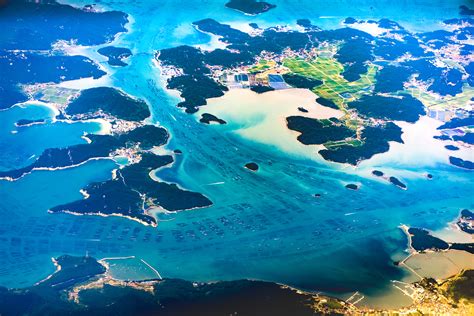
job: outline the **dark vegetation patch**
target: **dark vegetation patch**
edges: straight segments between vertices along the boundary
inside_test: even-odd
[[[252,171],[258,171],[259,167],[257,163],[253,162],[248,162],[250,163],[245,164],[245,168],[246,168]]]
[[[75,116],[76,115],[90,117],[99,117],[104,114],[125,120],[134,121],[141,121],[147,118],[151,115],[147,104],[142,100],[138,99],[134,99],[118,90],[114,88],[106,87],[99,87],[82,90],[78,97],[77,97],[70,102],[66,110],[66,114]]]
[[[117,11],[95,12],[80,10],[69,5],[59,4],[55,1],[41,1],[37,4],[33,1],[9,1],[9,4],[0,9],[0,28],[4,34],[0,38],[0,49],[15,50],[49,50],[52,44],[60,40],[76,40],[79,45],[89,46],[101,44],[111,41],[117,33],[126,31],[125,25],[128,21],[127,14]]]
[[[317,144],[323,144],[329,141],[333,141],[342,140],[346,138],[354,136],[355,133],[340,122],[334,123],[328,120],[318,120],[316,119],[298,116],[292,116],[287,118],[287,125],[289,129],[302,133],[296,138],[302,143],[306,145]]]
[[[462,127],[474,126],[474,112],[470,112],[468,117],[462,118],[454,118],[451,120],[445,123],[437,128],[438,130],[447,129],[451,129],[455,128]]]
[[[474,287],[472,286],[474,283],[474,270],[465,270],[458,276],[454,277],[454,279],[448,281],[447,288],[446,290],[449,296],[450,296],[456,301],[463,299],[465,299],[471,302],[474,300]]]
[[[61,267],[61,269],[52,274],[51,277],[39,283],[39,287],[48,291],[50,287],[57,291],[68,288],[76,284],[87,280],[94,276],[102,274],[106,272],[105,268],[93,258],[89,257],[76,257],[67,255],[63,255],[55,259],[57,264]]]
[[[447,135],[437,135],[432,137],[435,139],[442,140],[451,140],[451,137]]]
[[[27,52],[10,52],[0,50],[0,81],[0,109],[8,108],[14,104],[28,100],[28,98],[19,88],[19,84],[53,83],[89,77],[96,78],[102,77],[105,73],[87,57],[79,56],[53,56],[43,55]]]
[[[168,80],[168,88],[181,91],[181,95],[185,100],[179,103],[178,106],[185,108],[187,113],[193,113],[197,112],[199,106],[206,105],[208,101],[205,99],[219,97],[224,95],[224,91],[228,91],[228,88],[216,82],[212,79],[203,75],[185,75],[174,77]]]
[[[335,109],[339,109],[339,108],[332,100],[321,97],[318,97],[316,100],[316,102],[324,106],[329,107]]]
[[[24,126],[26,126],[34,124],[38,124],[46,122],[46,120],[44,119],[20,119],[14,124],[19,127]]]
[[[474,170],[474,162],[467,160],[463,160],[463,159],[451,156],[449,158],[449,162],[453,165],[462,168],[472,170]]]
[[[373,170],[372,173],[374,175],[378,177],[380,177],[384,176],[384,173],[381,171],[377,170]]]
[[[430,81],[431,83],[428,87],[429,91],[435,92],[443,96],[450,95],[454,96],[455,95],[462,92],[462,74],[458,69],[442,68],[436,66],[428,59],[419,59],[417,60],[410,60],[403,63],[403,65],[410,68],[410,74],[417,74],[417,79],[426,82]]]
[[[373,46],[370,38],[364,37],[357,37],[349,40],[344,43],[335,56],[340,63],[344,65],[345,69],[342,74],[345,79],[351,82],[360,79],[362,74],[367,73],[367,68],[366,64],[374,59],[372,52],[373,52]]]
[[[164,183],[153,180],[149,175],[151,171],[169,164],[173,161],[172,156],[159,156],[149,153],[144,153],[139,163],[130,165],[116,171],[117,177],[107,181],[90,184],[84,189],[90,197],[66,204],[53,207],[50,212],[71,212],[83,214],[118,214],[137,219],[145,223],[154,225],[156,222],[155,218],[146,213],[147,209],[155,205],[158,205],[170,211],[184,210],[199,207],[209,206],[213,203],[204,196],[199,193],[188,191],[181,189],[175,184]]]
[[[228,123],[226,121],[215,116],[211,114],[207,113],[203,113],[201,116],[200,122],[205,124],[209,124],[212,122],[214,122],[220,124],[224,124]]]
[[[474,228],[470,224],[474,219],[474,212],[471,211],[467,209],[462,209],[464,210],[461,210],[460,216],[456,224],[463,231],[469,234],[474,234]]]
[[[374,51],[374,55],[378,56],[385,60],[389,61],[393,61],[402,56],[408,53],[415,57],[425,57],[431,54],[425,53],[424,49],[420,46],[420,42],[414,37],[410,35],[406,32],[400,32],[404,35],[403,40],[399,40],[391,38],[378,37],[375,42]]]
[[[457,147],[453,145],[446,145],[445,147],[446,149],[451,151],[455,151],[459,150],[459,147]]]
[[[122,67],[128,65],[122,60],[129,57],[132,55],[130,49],[121,47],[107,46],[108,47],[99,48],[98,53],[107,57],[108,57],[108,63],[113,66],[118,66]]]
[[[127,22],[127,14],[118,11],[98,12],[92,12],[74,8],[68,5],[58,4],[55,0],[37,2],[17,0],[19,1],[10,1],[0,9],[0,28],[3,34],[0,38],[0,109],[8,108],[14,104],[27,101],[28,97],[19,88],[19,84],[31,84],[51,82],[56,83],[63,81],[89,77],[98,78],[105,74],[90,59],[80,56],[63,56],[43,54],[28,52],[12,52],[16,50],[35,50],[48,51],[52,48],[52,44],[60,40],[73,41],[85,46],[103,44],[113,39],[116,34],[126,30],[124,26]]]
[[[404,95],[400,97],[388,97],[377,95],[364,95],[359,100],[349,103],[347,107],[356,109],[361,114],[367,117],[388,120],[398,120],[410,122],[416,122],[420,116],[425,114],[424,105],[418,100],[409,95]]]
[[[402,183],[399,179],[393,176],[392,175],[389,179],[390,183],[391,183],[396,186],[402,189],[407,189],[407,188],[406,184]]]
[[[345,187],[350,190],[358,190],[359,188],[359,186],[355,184],[347,184]]]
[[[321,85],[323,82],[320,80],[295,74],[287,73],[288,74],[283,74],[282,76],[285,82],[291,86],[298,88],[308,89],[310,90],[317,86]]]
[[[371,158],[375,154],[386,152],[389,150],[389,141],[393,141],[403,143],[401,136],[402,133],[401,128],[390,122],[383,126],[372,127],[368,126],[363,129],[361,137],[364,144],[357,146],[353,146],[348,144],[329,149],[320,150],[319,152],[325,160],[336,162],[343,163],[348,163],[356,166],[360,161]]]
[[[418,251],[433,250],[445,250],[449,248],[449,244],[442,240],[438,238],[433,236],[426,230],[419,228],[409,228],[408,231],[411,236],[411,245],[414,249]]]
[[[255,85],[257,86],[253,86],[249,89],[259,94],[266,93],[264,92],[274,91],[275,89],[273,87],[269,86],[259,85]]]
[[[455,135],[451,138],[455,141],[460,141],[469,144],[474,144],[474,133],[472,133],[468,132],[461,136],[457,135]]]
[[[459,12],[460,15],[474,15],[474,10],[464,5],[461,5],[459,8],[460,11]]]
[[[19,169],[4,171],[0,171],[0,178],[6,178],[17,179],[37,168],[60,168],[72,166],[80,164],[94,158],[108,158],[110,152],[123,147],[132,147],[138,144],[145,150],[152,148],[154,146],[160,146],[165,144],[168,139],[168,134],[165,129],[151,125],[146,125],[135,129],[125,134],[117,135],[86,135],[92,143],[74,145],[63,148],[48,148],[39,156],[37,160],[28,166]]]
[[[268,11],[276,7],[276,5],[271,4],[267,2],[258,0],[230,0],[225,6],[242,12],[249,15],[255,15],[263,13]]]
[[[296,21],[297,25],[298,25],[306,29],[311,29],[313,26],[310,20],[308,19],[299,19]]]
[[[386,93],[395,92],[403,90],[405,81],[406,83],[412,74],[409,68],[405,66],[399,66],[385,65],[381,70],[377,72],[376,77],[376,81],[374,91],[376,94],[377,92]]]

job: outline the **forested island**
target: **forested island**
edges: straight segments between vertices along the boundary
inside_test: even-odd
[[[276,7],[276,5],[271,4],[267,2],[259,0],[230,0],[227,4],[226,2],[226,7],[240,11],[248,15],[255,15],[263,13],[267,11]]]

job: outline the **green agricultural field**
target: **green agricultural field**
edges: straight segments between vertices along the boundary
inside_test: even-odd
[[[377,67],[373,65],[369,65],[366,74],[362,75],[359,80],[352,82],[347,81],[341,74],[344,72],[344,66],[332,57],[319,57],[309,61],[299,58],[289,58],[284,61],[283,66],[287,67],[291,72],[301,75],[321,80],[324,83],[312,90],[316,95],[333,101],[345,114],[342,119],[347,127],[356,131],[360,131],[359,127],[365,125],[361,119],[351,117],[350,113],[346,107],[348,103],[358,99],[363,95],[371,92],[375,83],[375,76],[377,71]],[[334,142],[324,144],[328,148],[333,148],[339,146],[348,144],[354,146],[359,146],[363,143],[360,140],[354,139],[346,141]]]
[[[47,85],[41,84],[43,85],[37,85],[23,86],[23,90],[28,94],[31,94],[33,98],[42,100],[44,101],[58,104],[63,105],[67,104],[70,97],[78,93],[78,90],[65,88],[60,87],[52,85]]]
[[[414,97],[421,101],[424,105],[426,107],[430,109],[443,110],[452,110],[463,109],[468,110],[470,102],[474,97],[474,88],[469,86],[466,83],[463,87],[463,92],[454,96],[444,96],[441,100],[438,95],[425,91],[419,87],[414,85],[406,88],[405,90],[407,91]]]
[[[305,76],[318,79],[323,81],[323,85],[317,87],[312,91],[317,95],[331,100],[337,104],[341,110],[346,110],[346,104],[357,99],[362,95],[371,91],[374,84],[377,67],[369,64],[367,73],[358,80],[353,82],[350,82],[343,78],[341,74],[344,70],[344,66],[335,59],[327,57],[319,57],[309,61],[299,58],[290,58],[285,60],[283,65],[288,68],[294,73]]]
[[[261,59],[256,65],[248,69],[249,72],[252,73],[257,73],[265,71],[272,68],[276,66],[276,62],[272,61]]]
[[[349,140],[344,140],[338,141],[328,142],[323,145],[328,149],[334,148],[345,145],[350,145],[355,147],[363,145],[363,143],[361,140],[355,139],[347,139]]]

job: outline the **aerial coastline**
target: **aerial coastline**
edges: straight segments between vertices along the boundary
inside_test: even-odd
[[[53,101],[60,102],[49,105],[56,113],[54,120],[67,122],[78,121],[97,121],[102,122],[102,129],[99,134],[90,134],[83,137],[87,143],[61,148],[50,148],[46,150],[30,165],[20,169],[4,171],[0,171],[0,178],[12,181],[27,175],[36,170],[57,170],[78,167],[92,160],[109,159],[119,156],[126,157],[131,168],[126,167],[117,172],[126,172],[130,169],[140,173],[133,164],[142,164],[146,161],[150,161],[148,151],[154,147],[166,145],[169,135],[165,129],[151,125],[145,121],[151,116],[149,105],[142,100],[132,98],[118,89],[107,87],[95,87],[78,91],[60,88],[64,90],[64,97],[58,98],[54,95],[55,90],[50,94]],[[143,198],[135,196],[135,206],[131,209],[109,209],[105,204],[101,210],[90,204],[94,198],[94,194],[84,189],[85,197],[83,202],[79,201],[80,209],[70,209],[74,203],[66,209],[52,208],[48,211],[52,213],[61,211],[71,214],[100,214],[120,215],[148,224],[156,225],[156,220],[139,207]],[[212,205],[210,201],[200,194],[179,189],[174,185],[156,182],[157,188],[161,188],[161,201],[170,211],[176,211],[182,208],[187,209]],[[34,8],[45,10],[43,14],[47,15],[47,5],[53,5],[57,8],[76,13],[81,16],[93,17],[107,14],[88,7],[81,9],[55,3],[34,5],[27,3],[20,5],[17,14],[22,14]],[[118,66],[127,66],[120,60],[131,55],[130,50],[112,47],[100,49],[99,53],[107,55],[111,64]],[[112,42],[116,39],[119,33],[127,30],[124,26],[128,23],[128,15],[114,11],[111,16],[120,16],[127,22],[121,23],[121,27],[102,38],[98,37],[92,44]],[[194,200],[186,204],[173,202],[173,197],[165,198],[165,193],[171,195],[181,194],[186,196],[195,195]],[[87,67],[79,71],[89,71],[94,80],[104,76],[105,72],[94,67],[95,63],[89,62]],[[78,76],[54,79],[55,83],[83,77],[82,73]],[[85,57],[77,56],[65,56],[64,60],[72,59],[76,60],[90,60]],[[170,163],[171,156],[162,157],[156,156],[157,161],[166,158],[165,165]],[[35,91],[41,89],[36,86],[29,86],[29,90],[34,92],[28,95],[32,97]],[[37,41],[28,44],[44,47],[44,43]],[[29,125],[42,122],[19,121],[25,125]],[[33,83],[22,79],[16,79],[23,83]],[[52,43],[53,39],[46,38],[42,40]],[[54,60],[59,57],[50,57],[44,61]],[[50,27],[57,27],[52,19]],[[16,80],[14,75],[10,80]],[[45,97],[43,92],[39,97]],[[150,164],[159,167],[163,165]],[[76,67],[73,63],[70,67]]]
[[[179,313],[194,310],[198,305],[200,310],[215,314],[238,310],[245,314],[259,310],[266,314],[271,310],[273,315],[285,315],[289,312],[299,315],[330,315],[335,314],[358,315],[362,313],[372,315],[389,312],[404,313],[418,312],[429,313],[456,313],[460,306],[468,309],[472,307],[468,301],[472,299],[471,294],[466,288],[471,281],[473,269],[459,272],[440,283],[430,278],[423,278],[409,286],[400,283],[402,291],[411,291],[414,300],[411,306],[393,310],[358,307],[356,301],[351,302],[352,297],[346,301],[322,294],[317,294],[301,291],[281,284],[252,280],[221,281],[208,283],[187,281],[178,279],[162,278],[156,269],[157,277],[140,281],[115,279],[110,273],[109,260],[123,260],[136,257],[104,258],[100,260],[89,257],[75,257],[65,255],[52,259],[57,271],[27,289],[18,289],[12,290],[0,289],[0,309],[12,313],[26,313],[42,309],[51,313],[94,313],[99,312],[114,313],[124,308],[128,309],[127,305],[142,305],[141,309],[158,314]],[[31,305],[13,304],[10,303],[27,295],[32,301]],[[209,302],[209,297],[221,300],[218,306]],[[122,298],[119,303],[107,304],[119,296]],[[53,300],[55,304],[46,304]]]
[[[19,52],[12,52],[0,39],[0,50],[9,76],[0,81],[0,100],[0,112],[9,120],[5,130],[12,136],[0,144],[29,138],[38,145],[24,148],[19,157],[6,145],[6,163],[0,167],[0,188],[7,192],[0,213],[13,215],[1,224],[3,258],[0,278],[6,282],[21,278],[23,285],[0,287],[0,313],[28,313],[43,312],[81,314],[133,312],[176,313],[198,310],[211,313],[307,314],[462,313],[473,309],[469,288],[473,278],[473,205],[468,200],[471,170],[473,95],[468,41],[473,24],[467,6],[462,17],[440,23],[441,32],[413,32],[390,20],[341,19],[340,29],[318,28],[316,19],[295,19],[297,26],[279,25],[278,17],[265,24],[256,19],[280,14],[280,6],[260,1],[264,9],[242,15],[223,6],[223,22],[237,16],[253,23],[247,28],[223,24],[219,15],[200,15],[207,18],[193,23],[195,33],[171,35],[173,27],[160,29],[159,16],[144,3],[130,9],[126,3],[66,5],[46,0],[14,13],[20,17],[36,6],[44,19],[41,7],[51,5],[73,16],[71,30],[49,19],[32,22],[25,30],[48,28],[51,34],[34,38]],[[91,123],[75,140],[42,142],[33,135],[62,122],[68,125]],[[38,279],[34,272],[44,268],[44,258],[54,254],[55,273]],[[147,277],[135,279],[133,273],[121,278],[113,276],[109,265],[114,258],[123,275],[134,269]],[[104,176],[87,167],[91,161],[111,163]],[[140,22],[149,21],[150,34],[139,25],[132,31],[133,13]],[[40,115],[30,109],[36,104],[50,108],[53,114]],[[56,174],[60,185],[43,182],[42,173]],[[172,19],[194,21],[200,9],[190,16],[178,15]],[[75,188],[72,193],[59,198],[60,186]],[[78,182],[72,175],[83,172],[89,181]],[[120,265],[120,260],[133,257],[136,262]],[[389,305],[402,296],[403,307]],[[65,34],[64,39],[51,39],[52,34]],[[16,190],[32,190],[24,198]],[[143,37],[151,43],[133,43]],[[446,219],[453,221],[438,232]],[[62,180],[60,171],[71,171]],[[174,7],[167,3],[157,11]],[[32,304],[15,304],[26,299]]]
[[[418,81],[426,76],[423,71],[437,72],[441,70],[428,63],[424,63],[417,59],[403,61],[408,72],[405,78],[392,78],[395,69],[391,66],[374,64],[374,55],[396,61],[405,50],[415,58],[424,56],[435,59],[436,53],[432,47],[425,49],[416,38],[395,22],[384,19],[369,24],[379,25],[384,30],[372,35],[355,29],[348,28],[332,31],[322,31],[316,28],[307,28],[306,33],[322,43],[311,49],[301,47],[306,40],[303,33],[278,27],[266,29],[261,33],[249,34],[210,19],[193,22],[199,31],[216,35],[228,48],[203,51],[197,48],[183,46],[161,50],[156,57],[159,61],[164,73],[171,73],[182,81],[178,86],[168,78],[168,88],[174,88],[180,91],[184,101],[177,105],[186,107],[186,111],[193,112],[197,111],[196,107],[207,105],[205,99],[221,97],[226,92],[226,88],[249,88],[260,93],[276,89],[284,89],[290,86],[312,90],[324,104],[340,109],[345,112],[343,123],[355,132],[353,138],[342,135],[335,141],[325,142],[326,149],[319,152],[325,160],[356,165],[361,161],[371,158],[375,154],[389,151],[388,143],[392,141],[402,142],[400,137],[402,133],[395,125],[399,121],[414,123],[422,116],[426,114],[426,105],[407,93],[400,93],[412,73],[418,74]],[[329,58],[334,58],[344,66],[350,63],[352,68],[342,73],[345,81],[339,83],[340,79],[326,75],[320,76]],[[197,84],[205,88],[206,93],[199,97],[194,94],[191,100],[186,81],[189,75],[199,78]],[[428,85],[428,89],[443,96],[460,94],[460,90],[451,91],[440,83]],[[256,45],[267,40],[267,38],[280,37],[284,44],[274,44],[266,51],[260,51]],[[386,39],[399,32],[406,38],[410,40],[410,44],[404,47]],[[341,38],[346,41],[342,49],[336,52],[328,41]],[[332,85],[333,80],[338,86],[347,85],[347,96],[341,96]],[[379,42],[380,47],[371,44],[365,50],[361,47],[374,38]],[[189,65],[178,56],[189,53],[192,59]],[[351,49],[361,49],[360,55],[351,57],[347,55]],[[457,78],[459,85],[461,79],[454,70],[448,70],[454,74],[450,78]],[[247,51],[238,51],[243,44],[251,46]],[[469,116],[469,111],[459,111],[461,117]],[[431,41],[431,36],[422,34],[420,38]],[[352,27],[358,21],[354,19],[347,24]],[[196,64],[195,70],[189,71],[190,64]],[[390,56],[387,50],[391,47],[395,54]],[[349,35],[356,36],[356,40],[347,40]],[[376,107],[381,103],[385,103],[385,108]],[[353,89],[370,90],[362,93]],[[307,70],[307,66],[321,69]],[[304,41],[296,45],[295,39]],[[415,84],[424,85],[423,81]],[[343,100],[347,97],[351,102]],[[470,163],[462,163],[464,167]]]

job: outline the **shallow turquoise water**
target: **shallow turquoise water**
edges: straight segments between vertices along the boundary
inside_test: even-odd
[[[17,106],[4,111],[0,111],[0,149],[0,170],[6,170],[15,169],[26,166],[31,163],[47,148],[59,147],[65,147],[72,144],[87,143],[80,137],[87,133],[95,133],[100,131],[100,125],[95,122],[78,122],[72,123],[60,122],[52,123],[51,120],[54,116],[53,112],[45,106],[33,103],[28,103],[21,107]],[[46,123],[27,126],[22,126],[16,127],[15,124],[19,119],[45,119]]]
[[[389,288],[390,279],[401,279],[406,273],[391,263],[402,256],[407,242],[398,227],[401,223],[438,229],[456,217],[460,209],[474,207],[472,173],[441,164],[431,165],[378,166],[381,170],[399,168],[404,172],[411,171],[421,176],[404,179],[410,190],[404,191],[374,179],[361,177],[351,171],[289,156],[274,148],[244,140],[227,129],[197,123],[195,117],[183,113],[174,106],[177,100],[161,87],[158,73],[152,63],[154,50],[181,44],[208,43],[209,37],[194,30],[189,23],[209,16],[220,21],[241,23],[256,22],[262,25],[293,23],[299,18],[310,18],[313,24],[327,28],[338,27],[340,21],[347,16],[362,18],[391,18],[413,29],[434,29],[441,19],[457,17],[458,6],[467,1],[362,1],[356,6],[353,1],[298,1],[296,6],[282,0],[276,9],[258,17],[247,17],[223,7],[224,1],[164,1],[158,5],[153,1],[102,1],[100,5],[130,13],[134,18],[133,32],[122,36],[118,42],[133,49],[130,66],[113,71],[112,83],[134,96],[146,98],[152,106],[154,120],[169,129],[173,136],[167,148],[183,150],[172,168],[161,170],[158,175],[163,179],[206,194],[215,204],[209,208],[165,216],[157,228],[146,227],[126,219],[46,213],[50,207],[80,198],[79,189],[91,182],[107,179],[115,165],[110,161],[96,161],[68,170],[35,172],[15,182],[0,181],[0,284],[13,287],[28,286],[53,272],[50,257],[65,253],[81,255],[88,253],[98,258],[132,255],[145,260],[158,270],[163,277],[175,277],[193,280],[222,280],[252,278],[281,282],[307,289],[341,293],[359,291],[374,296]],[[20,128],[17,134],[10,134],[16,119],[49,116],[45,108],[29,107],[1,112],[0,140],[2,144],[1,169],[24,165],[32,155],[37,155],[45,148],[80,143],[82,133],[97,131],[96,123],[63,124],[57,123]],[[262,172],[254,174],[241,166],[251,160],[259,163]],[[362,191],[348,191],[343,186],[350,181],[362,183]],[[431,172],[436,177],[430,182],[420,175]],[[323,198],[315,199],[313,193],[321,193]]]

